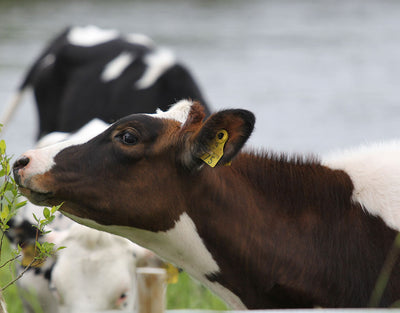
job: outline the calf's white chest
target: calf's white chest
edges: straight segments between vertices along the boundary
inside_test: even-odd
[[[91,220],[79,218],[68,214],[65,214],[79,223],[98,229],[109,232],[125,237],[138,244],[153,251],[163,258],[182,268],[193,277],[201,282],[209,288],[235,309],[245,309],[246,307],[238,297],[230,291],[218,283],[209,281],[206,277],[206,275],[220,272],[220,268],[207,248],[198,233],[195,225],[191,218],[185,213],[183,213],[173,228],[167,231],[153,232],[125,226],[109,226],[101,225]]]

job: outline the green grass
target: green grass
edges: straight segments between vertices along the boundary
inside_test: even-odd
[[[167,309],[198,309],[221,310],[227,310],[225,303],[203,286],[197,282],[193,280],[185,273],[181,273],[179,276],[179,280],[178,283],[168,285],[167,294]]]
[[[214,295],[203,286],[193,280],[185,273],[180,273],[178,283],[168,285],[167,292],[167,309],[198,309],[221,310],[226,310],[227,306],[219,298]],[[6,289],[4,295],[9,313],[23,313],[21,297],[15,285],[15,284]],[[13,276],[10,272],[15,270],[7,265],[0,269],[0,288],[10,281],[11,281]],[[7,240],[4,240],[3,248],[1,254],[1,259],[0,264],[2,264],[11,257],[10,250]]]
[[[22,313],[23,311],[22,303],[21,299],[15,284],[13,284],[4,291],[3,295],[7,304],[8,313]],[[0,287],[2,287],[12,280],[15,275],[15,268],[11,266],[7,265],[0,269]],[[2,249],[1,253],[1,257],[0,264],[2,265],[6,261],[11,258],[11,250],[7,240],[4,240]]]

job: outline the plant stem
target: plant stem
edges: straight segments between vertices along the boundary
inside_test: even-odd
[[[400,254],[400,233],[398,233],[383,265],[381,271],[379,275],[373,291],[368,305],[370,307],[378,307],[382,298],[384,292],[388,283],[391,274],[395,264]]]
[[[0,241],[0,260],[1,262],[1,258],[3,243],[3,241],[5,233],[6,232],[2,231],[2,235]]]
[[[2,268],[8,264],[9,263],[15,260],[21,256],[19,255],[16,256],[6,261],[4,264],[0,265],[0,268]]]
[[[30,268],[35,261],[37,261],[36,259],[32,259],[32,260],[24,269],[19,275],[3,287],[0,289],[0,293],[3,293],[6,288],[7,288],[14,283],[24,275],[26,271]]]

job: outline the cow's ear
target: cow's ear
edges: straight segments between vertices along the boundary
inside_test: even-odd
[[[198,167],[204,163],[212,167],[219,165],[229,164],[234,157],[244,145],[253,131],[255,120],[254,114],[246,110],[238,109],[225,110],[213,114],[203,123],[204,114],[199,109],[197,105],[193,105],[188,117],[187,121],[182,128],[184,132],[189,131],[192,135],[186,140],[185,145],[183,161],[185,166],[190,169]]]

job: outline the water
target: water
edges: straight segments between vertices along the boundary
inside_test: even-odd
[[[400,138],[400,2],[395,0],[313,1],[302,0],[196,1],[178,0],[130,1],[126,0],[106,1],[2,1],[0,3],[0,112],[2,112],[28,66],[40,52],[47,40],[66,26],[93,24],[107,28],[115,28],[125,32],[142,32],[154,39],[159,45],[171,48],[192,71],[213,109],[237,107],[252,110],[257,116],[256,129],[248,145],[277,151],[313,153],[324,153],[336,149],[373,141]],[[1,136],[6,139],[9,153],[18,155],[33,145],[37,127],[36,111],[31,94],[27,94],[14,119]]]

